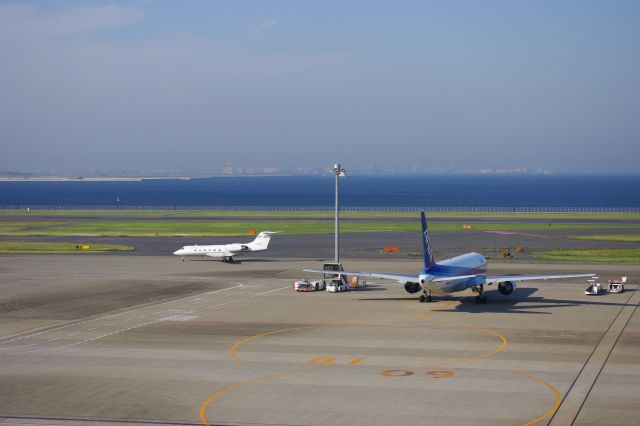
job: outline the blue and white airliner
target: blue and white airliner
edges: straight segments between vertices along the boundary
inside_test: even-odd
[[[573,278],[582,277],[590,277],[596,275],[591,273],[587,274],[531,275],[508,275],[498,276],[486,275],[487,265],[485,258],[481,254],[473,252],[468,253],[435,263],[431,248],[426,219],[424,210],[421,214],[424,267],[417,275],[401,275],[389,273],[365,272],[330,271],[337,275],[350,275],[394,280],[404,284],[405,291],[412,294],[422,290],[423,294],[419,298],[420,302],[432,302],[432,295],[442,295],[462,291],[471,288],[473,292],[477,294],[476,303],[487,303],[484,286],[498,283],[498,290],[502,295],[509,296],[516,288],[516,282],[521,281]],[[327,270],[304,269],[308,272],[327,273]]]

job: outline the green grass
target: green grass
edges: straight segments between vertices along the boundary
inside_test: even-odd
[[[577,249],[555,250],[536,252],[532,253],[536,258],[544,260],[563,261],[596,262],[640,262],[640,248],[632,249]]]
[[[127,216],[160,218],[167,217],[226,217],[230,216],[283,218],[290,217],[333,217],[334,212],[318,211],[195,211],[143,211],[135,210],[101,211],[49,210],[32,210],[28,212],[24,210],[0,210],[0,216],[5,215],[17,216],[42,215],[71,217],[75,216],[94,217],[110,217]],[[640,219],[640,213],[511,213],[453,212],[435,212],[427,214],[429,218],[500,218],[541,219]],[[354,212],[342,211],[340,216],[356,218],[399,218],[414,217],[419,220],[419,210],[413,212]]]
[[[570,238],[580,240],[605,241],[609,241],[632,242],[640,242],[640,234],[611,234],[609,235],[597,235],[575,236]]]
[[[178,235],[193,236],[227,236],[246,235],[249,230],[263,231],[261,230],[278,231],[289,234],[309,234],[332,233],[334,229],[333,221],[320,221],[306,220],[265,222],[260,220],[234,221],[192,221],[152,219],[146,220],[88,220],[76,221],[70,219],[63,222],[9,222],[0,227],[0,235],[33,236],[174,236]],[[341,224],[341,231],[345,233],[360,232],[420,232],[420,224],[416,222],[377,221],[373,222],[344,220]],[[534,231],[543,232],[549,229],[545,223],[480,223],[468,222],[473,228],[467,232],[488,230],[511,231]],[[578,229],[640,229],[640,224],[583,224],[561,223],[553,226],[553,230]],[[462,231],[462,223],[432,223],[429,227],[430,231],[438,232],[445,231]]]
[[[17,234],[41,227],[46,227],[58,225],[63,225],[63,222],[44,222],[16,221],[4,222],[0,221],[0,235],[10,235]]]
[[[83,243],[63,242],[0,242],[0,253],[5,254],[53,254],[76,253],[102,252],[117,251],[132,251],[135,247],[123,245]],[[83,249],[82,246],[88,246],[88,249]]]

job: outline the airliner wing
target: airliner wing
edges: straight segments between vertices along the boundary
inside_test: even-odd
[[[516,275],[494,276],[486,276],[486,284],[503,282],[510,281],[525,281],[536,280],[559,279],[570,278],[587,277],[591,277],[596,275],[592,273],[587,274],[567,274],[545,275]]]
[[[556,275],[515,275],[493,276],[486,276],[485,279],[484,284],[489,284],[510,281],[525,281],[536,280],[559,279],[567,278],[588,277],[594,276],[596,274],[558,274]],[[483,277],[483,275],[463,275],[459,276],[446,276],[433,279],[432,282],[446,282],[479,277]]]
[[[305,269],[302,271],[308,272],[328,274],[332,274],[360,276],[365,277],[385,279],[393,280],[404,283],[408,281],[413,282],[418,282],[418,277],[414,275],[411,276],[407,275],[392,274],[388,273],[368,272],[335,271],[320,270],[310,269]]]

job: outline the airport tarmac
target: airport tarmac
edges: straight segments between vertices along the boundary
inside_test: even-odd
[[[478,251],[488,258],[497,258],[504,249],[513,249],[518,245],[526,250],[518,256],[526,260],[532,260],[531,251],[538,250],[588,248],[636,248],[638,243],[619,241],[597,241],[577,240],[569,237],[578,235],[619,234],[630,233],[628,229],[613,230],[589,229],[578,230],[546,230],[542,232],[513,232],[468,230],[437,232],[430,232],[431,241],[435,252],[442,258],[450,257],[469,251]],[[17,241],[73,242],[80,243],[86,242],[129,245],[135,247],[135,251],[125,255],[145,256],[152,255],[167,255],[185,245],[196,245],[238,243],[250,242],[255,237],[246,235],[245,236],[219,237],[76,237],[0,236],[0,241]],[[420,235],[415,232],[371,232],[369,233],[345,233],[341,235],[341,249],[352,258],[365,259],[418,259],[421,251]],[[272,237],[268,250],[256,256],[237,257],[238,260],[257,258],[264,259],[298,258],[313,259],[324,259],[333,257],[334,243],[333,234],[319,234],[289,235],[277,234]],[[383,247],[397,247],[401,250],[393,255],[384,252]],[[122,255],[117,252],[112,255]]]
[[[597,272],[600,276],[629,275],[627,293],[586,297],[583,279],[521,283],[513,296],[505,297],[490,289],[488,305],[476,305],[471,292],[437,299],[433,304],[420,304],[399,285],[383,285],[377,280],[365,289],[343,293],[295,293],[291,281],[306,275],[300,269],[319,266],[316,259],[300,257],[255,259],[232,265],[210,260],[181,262],[174,256],[91,255],[75,256],[52,255],[0,257],[0,424],[76,424],[354,425],[475,424],[497,425],[566,424],[637,424],[640,412],[640,319],[638,315],[640,264],[566,264],[521,262],[490,264],[490,273],[544,273]],[[348,258],[342,259],[348,268],[406,273],[418,270],[421,260]]]

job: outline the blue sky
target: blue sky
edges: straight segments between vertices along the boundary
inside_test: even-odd
[[[238,167],[324,167],[338,160],[353,168],[439,169],[540,168],[563,172],[640,172],[636,159],[640,153],[640,1],[453,1],[449,2],[305,1],[84,1],[21,2],[0,2],[0,94],[0,170],[177,169],[186,172],[218,171],[229,160]]]

